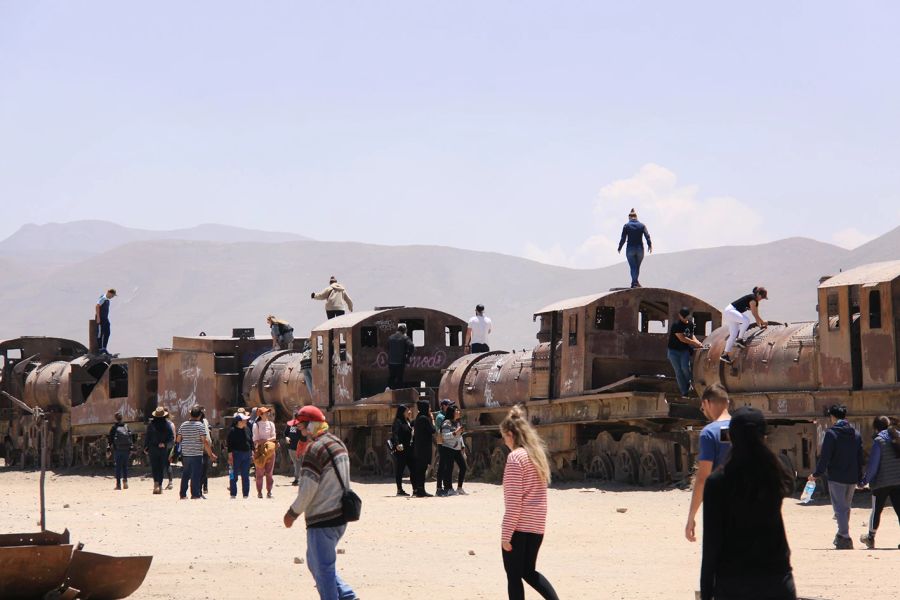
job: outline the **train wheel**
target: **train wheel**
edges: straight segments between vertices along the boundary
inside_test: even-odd
[[[600,451],[600,453],[592,457],[587,466],[586,473],[586,478],[595,479],[602,481],[613,481],[615,478],[615,470],[613,462],[608,453],[604,451]]]
[[[649,486],[664,483],[668,480],[668,475],[664,455],[658,450],[653,450],[643,454],[640,461],[640,483],[644,486]]]
[[[616,456],[615,465],[616,480],[623,483],[634,484],[638,483],[640,471],[640,459],[637,451],[632,448],[626,448],[619,451]]]

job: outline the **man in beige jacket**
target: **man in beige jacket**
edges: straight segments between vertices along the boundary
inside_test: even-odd
[[[329,319],[345,314],[346,311],[353,312],[353,306],[352,300],[342,285],[338,283],[335,276],[331,276],[329,286],[320,292],[311,294],[311,299],[321,300],[325,300],[325,305],[327,317]]]

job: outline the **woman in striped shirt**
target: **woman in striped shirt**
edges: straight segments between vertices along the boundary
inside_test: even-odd
[[[503,560],[508,582],[508,595],[510,600],[525,600],[523,579],[544,598],[550,600],[558,600],[558,596],[546,578],[536,571],[536,559],[543,539],[547,509],[547,486],[551,477],[546,445],[528,421],[522,408],[515,406],[499,426],[504,442],[511,451],[507,459],[503,479],[505,510],[502,526],[501,544],[503,551]]]

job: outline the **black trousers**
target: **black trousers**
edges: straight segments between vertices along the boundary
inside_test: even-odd
[[[510,552],[502,551],[503,562],[508,582],[508,596],[510,600],[525,600],[523,580],[527,583],[545,599],[550,600],[559,600],[555,590],[542,574],[536,571],[536,560],[543,538],[542,534],[529,533],[514,531],[511,541],[512,548]]]
[[[394,452],[395,474],[396,485],[398,490],[402,489],[402,478],[405,470],[409,470],[410,480],[415,491],[415,483],[414,474],[415,463],[413,457],[412,450],[405,447],[403,452]]]
[[[890,487],[877,489],[872,491],[872,510],[869,522],[869,532],[876,532],[880,525],[881,515],[889,497],[893,507],[898,516],[898,521],[900,521],[900,486],[892,486]]]
[[[414,464],[411,473],[411,481],[415,492],[425,492],[425,474],[430,463],[430,460],[422,459],[421,461],[418,457],[414,457]]]
[[[161,486],[168,464],[168,448],[157,448],[149,448],[149,460],[151,468],[152,476],[154,483]]]
[[[331,319],[345,314],[345,310],[326,310],[327,319]]]
[[[484,343],[471,343],[471,349],[472,353],[484,353],[490,351],[489,345]]]
[[[401,389],[403,386],[403,380],[405,368],[405,364],[401,364],[397,365],[393,364],[388,364],[389,374],[388,386],[392,389]]]
[[[465,460],[463,458],[461,450],[457,450],[442,446],[439,447],[441,451],[441,458],[439,468],[439,481],[442,485],[444,490],[449,490],[453,489],[452,475],[454,462],[458,467],[458,487],[462,487],[464,482],[467,468]]]
[[[111,333],[111,326],[109,321],[100,321],[97,331],[98,345],[100,351],[106,351]]]

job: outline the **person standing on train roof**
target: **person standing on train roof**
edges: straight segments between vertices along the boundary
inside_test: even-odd
[[[110,288],[106,293],[101,295],[98,300],[95,307],[95,320],[97,324],[98,353],[108,353],[107,349],[111,332],[111,328],[109,318],[109,314],[111,299],[117,296],[115,288]]]
[[[325,301],[326,314],[328,319],[343,315],[346,311],[353,312],[353,304],[352,300],[344,287],[337,281],[336,277],[332,275],[329,282],[329,286],[318,293],[313,292],[310,298]]]
[[[692,379],[691,360],[693,349],[702,347],[702,343],[694,336],[694,321],[690,318],[691,312],[688,307],[682,307],[679,312],[678,320],[672,326],[670,330],[667,353],[668,359],[672,365],[675,372],[676,378],[682,397],[687,397],[690,391]]]
[[[294,338],[293,333],[293,328],[289,323],[270,314],[267,316],[266,321],[270,328],[273,344],[273,350],[286,350],[290,349]]]
[[[472,353],[478,353],[489,352],[488,337],[492,331],[492,322],[490,318],[484,316],[484,307],[481,303],[476,306],[476,314],[469,319],[466,334],[464,347]]]
[[[699,440],[699,450],[696,473],[693,485],[688,518],[685,528],[685,537],[692,542],[696,541],[696,516],[703,501],[705,484],[711,473],[717,470],[725,463],[731,448],[729,432],[731,416],[729,412],[729,397],[724,387],[717,383],[705,389],[701,401],[701,410],[711,422],[703,428]]]
[[[722,316],[724,323],[729,328],[729,334],[720,360],[728,364],[733,363],[730,353],[734,345],[744,349],[746,343],[744,337],[750,324],[750,320],[746,313],[751,313],[760,329],[765,329],[768,323],[759,316],[759,302],[768,298],[766,287],[758,286],[753,288],[752,292],[741,297],[729,304],[725,309]]]
[[[389,372],[388,389],[401,389],[404,385],[403,381],[406,363],[415,351],[415,346],[413,342],[407,335],[407,325],[404,323],[399,323],[396,332],[389,337],[388,342],[388,368]]]
[[[641,287],[639,281],[640,267],[644,257],[644,253],[643,238],[646,238],[648,252],[652,254],[652,243],[647,227],[637,219],[637,213],[633,207],[628,215],[629,220],[623,227],[621,238],[618,247],[618,252],[621,253],[622,247],[626,245],[626,258],[630,267],[631,277],[631,288]]]

